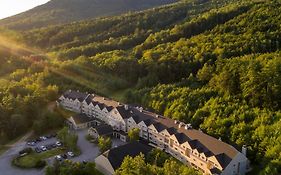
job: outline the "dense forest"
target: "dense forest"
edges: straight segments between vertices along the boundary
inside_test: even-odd
[[[149,109],[175,119],[187,122],[211,135],[235,146],[239,149],[243,145],[247,145],[249,158],[253,168],[252,174],[270,174],[275,175],[281,173],[281,58],[281,3],[276,0],[272,1],[260,0],[223,0],[219,1],[207,0],[187,0],[164,6],[135,13],[130,13],[118,16],[84,21],[68,24],[28,30],[20,33],[16,40],[34,48],[39,54],[43,54],[46,58],[24,63],[13,62],[14,58],[5,56],[0,60],[8,63],[13,67],[0,74],[5,76],[1,90],[1,107],[5,112],[3,116],[12,121],[14,114],[18,114],[17,100],[32,103],[27,100],[33,98],[41,100],[36,105],[46,105],[42,98],[52,102],[49,98],[70,88],[93,92],[129,103],[140,104]],[[3,137],[13,137],[4,134],[5,128],[10,125],[0,124]],[[24,116],[16,116],[24,120],[28,117],[37,115],[20,114]],[[31,118],[32,124],[37,123],[35,118]],[[14,83],[6,83],[10,79]],[[26,71],[22,66],[28,67]],[[147,165],[142,168],[151,166]]]
[[[2,20],[0,20],[0,26],[4,26],[11,29],[20,30],[28,30],[33,28],[44,27],[51,25],[63,24],[87,19],[103,17],[116,15],[132,11],[138,11],[176,2],[178,0],[50,0],[45,4],[41,5],[30,10]]]

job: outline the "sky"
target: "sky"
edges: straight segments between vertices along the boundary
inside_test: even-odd
[[[17,14],[28,10],[32,8],[45,3],[49,1],[50,0],[0,0],[0,19],[2,19],[6,17],[12,16]]]

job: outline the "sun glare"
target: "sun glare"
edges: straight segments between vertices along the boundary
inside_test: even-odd
[[[45,3],[49,1],[50,0],[0,0],[0,19],[1,19],[26,11],[32,8]]]

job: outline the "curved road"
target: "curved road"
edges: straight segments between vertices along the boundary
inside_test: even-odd
[[[25,142],[21,142],[16,144],[11,148],[0,156],[0,174],[3,175],[44,175],[44,170],[39,170],[35,169],[29,170],[20,169],[13,166],[11,164],[12,159],[17,155],[18,155],[18,152],[25,148]]]

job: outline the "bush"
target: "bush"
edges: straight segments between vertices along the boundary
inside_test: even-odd
[[[45,160],[38,160],[35,164],[35,168],[41,168],[45,167],[47,163],[46,162]]]

